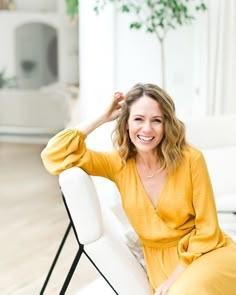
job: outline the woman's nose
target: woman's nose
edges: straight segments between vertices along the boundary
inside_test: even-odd
[[[145,131],[148,131],[152,129],[151,122],[147,121],[145,121],[143,125],[143,128],[141,128]]]

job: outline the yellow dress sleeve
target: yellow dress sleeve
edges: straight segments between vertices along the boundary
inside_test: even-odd
[[[56,135],[50,140],[44,150],[42,151],[41,156],[43,163],[45,167],[48,172],[54,175],[59,174],[63,171],[74,166],[80,167],[89,174],[92,175],[101,176],[113,180],[115,174],[117,169],[119,169],[119,159],[118,155],[115,151],[111,152],[100,152],[87,149],[85,141],[86,137],[82,132],[76,129],[67,128]]]
[[[75,129],[68,128],[60,132],[50,139],[46,147],[41,153],[41,157],[44,165],[47,171],[52,174],[58,174],[64,170],[76,165],[81,157],[82,157],[85,151],[85,145],[84,141],[86,137],[83,133]]]
[[[185,265],[187,265],[202,255],[210,251],[219,247],[223,244],[225,240],[224,236],[219,227],[217,214],[213,191],[205,160],[201,153],[191,161],[191,166],[192,188],[193,194],[192,196],[193,206],[195,213],[195,226],[193,230],[182,238],[178,244],[178,248],[181,262]]]

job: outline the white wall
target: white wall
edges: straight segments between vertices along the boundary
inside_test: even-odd
[[[80,40],[79,44],[80,58],[80,120],[87,119],[89,115],[94,116],[105,107],[114,91],[119,90],[126,92],[131,87],[138,82],[148,82],[160,84],[160,49],[158,41],[154,36],[141,30],[137,31],[129,29],[129,24],[131,20],[130,16],[115,12],[112,5],[108,5],[97,17],[93,11],[94,1],[88,0],[80,3]],[[182,27],[174,31],[170,31],[165,41],[166,63],[166,89],[176,102],[177,110],[180,116],[184,117],[202,114],[206,111],[204,96],[204,92],[200,88],[204,86],[202,82],[202,68],[205,65],[199,65],[199,61],[205,61],[205,48],[200,41],[199,32],[203,25],[204,17],[200,17],[191,25]]]
[[[97,116],[109,103],[114,92],[115,86],[115,66],[114,62],[115,58],[114,25],[115,16],[112,7],[109,7],[103,14],[96,16],[93,10],[94,4],[93,0],[80,1],[79,32],[79,52],[80,88],[79,121],[90,119]],[[102,149],[110,145],[110,136],[104,136],[104,134],[109,134],[112,129],[112,124],[107,124],[96,131],[89,139],[88,143],[92,145],[95,144],[97,149]],[[98,137],[102,140],[97,140]]]

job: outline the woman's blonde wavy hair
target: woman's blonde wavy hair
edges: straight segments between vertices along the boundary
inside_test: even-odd
[[[184,123],[177,119],[175,112],[175,106],[173,101],[169,95],[166,92],[156,85],[152,84],[141,84],[137,84],[129,90],[125,97],[124,103],[122,107],[121,113],[117,121],[117,124],[113,132],[113,142],[124,162],[131,158],[135,157],[137,153],[135,147],[131,141],[129,135],[127,128],[127,123],[129,118],[131,105],[142,97],[147,96],[157,101],[164,115],[164,135],[162,140],[156,149],[159,160],[161,165],[161,169],[166,171],[168,173],[174,172],[183,159],[183,149],[186,145],[185,132],[185,128]]]

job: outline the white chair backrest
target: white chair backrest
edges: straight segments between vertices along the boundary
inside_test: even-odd
[[[218,116],[211,116],[195,119],[185,121],[186,127],[186,134],[188,142],[197,147],[201,149],[205,149],[221,147],[230,146],[236,146],[236,115],[222,115]]]
[[[90,176],[81,169],[74,167],[62,172],[59,177],[59,182],[62,190],[66,198],[66,202],[76,230],[79,238],[80,243],[85,245],[92,242],[101,237],[103,230],[103,225],[100,205],[95,187],[92,180]]]
[[[223,194],[235,194],[236,190],[235,172],[236,162],[236,115],[222,115],[220,116],[211,116],[197,119],[193,119],[185,122],[186,126],[186,136],[188,142],[202,151],[206,160],[209,172],[215,193],[216,197]]]

